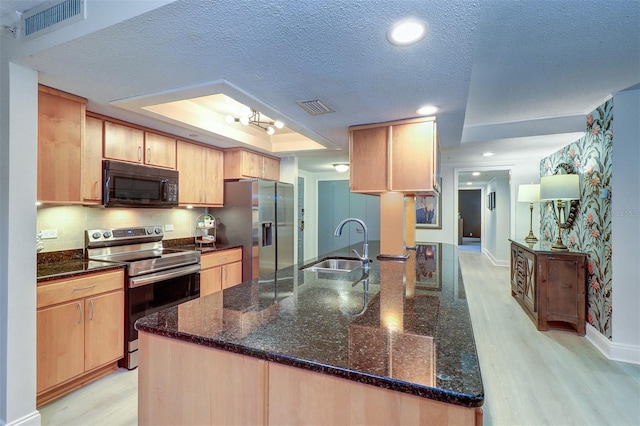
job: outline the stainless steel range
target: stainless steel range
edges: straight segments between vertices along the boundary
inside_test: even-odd
[[[161,226],[107,229],[94,229],[86,230],[85,237],[86,255],[88,259],[126,264],[125,301],[125,356],[119,365],[131,369],[137,368],[138,334],[134,327],[135,320],[145,316],[200,296],[200,252],[193,250],[184,250],[163,248],[162,240],[164,235]]]

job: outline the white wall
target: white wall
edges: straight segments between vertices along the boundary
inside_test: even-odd
[[[614,97],[614,123],[612,187],[616,189],[612,194],[612,340],[610,351],[610,358],[640,363],[640,266],[638,252],[638,242],[640,238],[640,152],[639,144],[640,130],[640,90],[617,93]]]
[[[489,182],[485,194],[495,192],[495,207],[492,211],[485,208],[485,232],[483,236],[485,252],[496,265],[503,266],[509,265],[510,251],[510,243],[509,243],[511,200],[509,178],[496,178]]]
[[[35,407],[36,387],[36,265],[35,237],[36,217],[37,133],[37,72],[9,63],[3,55],[0,76],[1,80],[0,101],[1,105],[0,197],[2,204],[0,211],[0,424],[40,424],[40,417]]]
[[[522,184],[539,184],[540,180],[540,159],[532,159],[529,161],[516,163],[511,170],[511,185],[510,189],[511,199],[511,215],[510,238],[517,240],[522,240],[529,234],[530,220],[530,216],[529,203],[517,202],[518,187]],[[535,203],[532,217],[532,228],[535,236],[540,240],[540,213],[541,203]]]

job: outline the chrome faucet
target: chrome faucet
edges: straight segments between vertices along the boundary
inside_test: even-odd
[[[366,224],[361,220],[357,218],[348,218],[340,222],[336,228],[334,234],[337,237],[341,236],[342,230],[346,223],[352,221],[357,223],[362,226],[364,234],[363,249],[362,255],[361,256],[356,249],[351,249],[362,262],[364,271],[369,271],[369,266],[370,260],[368,256],[368,230]]]

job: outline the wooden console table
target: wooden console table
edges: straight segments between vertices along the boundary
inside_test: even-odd
[[[561,322],[571,324],[579,335],[585,335],[586,329],[586,253],[574,251],[551,251],[551,242],[540,242],[533,244],[511,240],[511,294],[520,304],[539,330],[544,331],[549,329],[550,323]]]

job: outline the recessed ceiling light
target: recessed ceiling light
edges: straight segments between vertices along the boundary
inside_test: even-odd
[[[468,180],[467,185],[471,185],[474,183],[470,181],[469,182]]]
[[[492,152],[484,152],[482,155],[482,156],[487,157],[493,156],[495,154]]]
[[[408,19],[396,23],[391,27],[387,33],[387,37],[390,43],[401,46],[406,46],[415,43],[423,38],[427,32],[427,26],[424,22],[414,19]]]
[[[416,110],[416,113],[420,115],[432,115],[436,113],[439,109],[439,107],[432,105],[425,105]]]
[[[480,174],[480,172],[473,172],[472,175],[475,176],[479,176]]]

